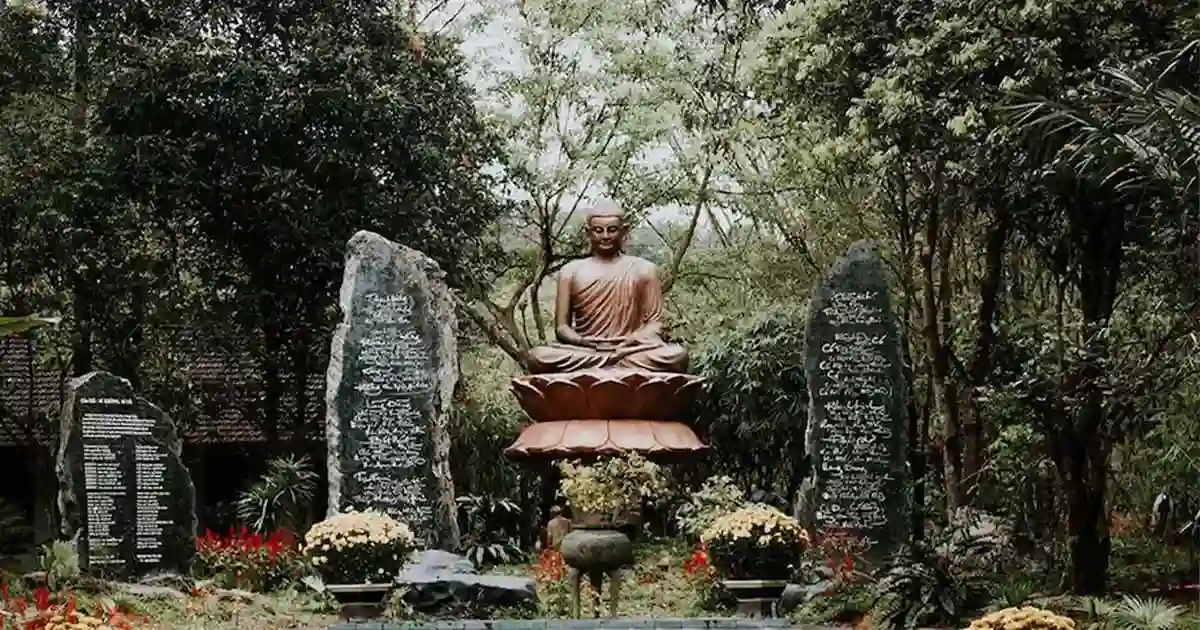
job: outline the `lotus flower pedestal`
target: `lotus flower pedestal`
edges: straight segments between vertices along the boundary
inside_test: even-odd
[[[684,422],[700,393],[703,379],[694,375],[621,369],[599,369],[567,373],[538,374],[513,378],[512,389],[523,409],[533,422],[505,452],[508,456],[550,459],[620,454],[632,451],[654,458],[697,453],[708,449]]]

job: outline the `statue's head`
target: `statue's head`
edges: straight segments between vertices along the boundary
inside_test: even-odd
[[[585,227],[592,253],[603,256],[612,256],[621,252],[628,228],[625,224],[625,213],[617,203],[605,201],[594,206],[587,211]]]

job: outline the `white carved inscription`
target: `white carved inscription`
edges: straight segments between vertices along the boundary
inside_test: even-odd
[[[356,344],[360,378],[353,388],[359,393],[358,402],[349,418],[349,436],[355,447],[348,453],[354,492],[345,498],[344,509],[378,509],[406,522],[418,533],[429,531],[432,521],[432,498],[429,492],[425,406],[434,388],[433,358],[429,345],[414,324],[414,301],[409,295],[370,293],[362,297],[360,319],[363,333]]]
[[[83,457],[84,494],[83,498],[90,565],[120,567],[132,560],[145,564],[156,564],[162,561],[164,528],[173,522],[166,515],[169,492],[166,486],[168,455],[163,447],[141,438],[152,437],[156,420],[123,411],[134,408],[132,399],[81,398],[81,430]],[[130,534],[133,539],[133,558],[126,558],[120,552],[120,545]]]
[[[888,524],[887,507],[893,479],[889,466],[893,460],[895,422],[888,411],[898,386],[890,376],[894,367],[885,354],[886,335],[879,329],[886,316],[879,307],[880,295],[870,291],[841,291],[830,294],[821,314],[833,333],[819,348],[818,379],[814,402],[821,415],[820,451],[818,476],[821,480],[817,517],[824,528],[863,530],[879,528]]]
[[[388,295],[368,294],[363,296],[362,319],[366,333],[357,341],[357,356],[361,372],[361,381],[355,388],[365,396],[426,393],[433,389],[433,376],[430,354],[418,331],[412,327],[413,300],[405,294]]]

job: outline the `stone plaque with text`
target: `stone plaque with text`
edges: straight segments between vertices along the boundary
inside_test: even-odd
[[[910,486],[907,457],[907,388],[898,325],[893,313],[885,268],[877,252],[864,242],[854,244],[818,284],[810,300],[806,339],[806,374],[810,399],[806,446],[810,473],[802,489],[801,518],[818,532],[838,531],[867,537],[872,543],[872,556],[884,555],[908,540],[910,525]]]
[[[59,448],[56,464],[59,487],[58,499],[64,537],[76,541],[82,570],[97,577],[127,580],[162,571],[186,572],[195,548],[196,527],[195,490],[181,454],[182,444],[173,421],[166,413],[136,394],[127,380],[105,372],[94,372],[70,381],[62,414]]]
[[[452,549],[459,545],[452,484],[449,471],[448,409],[459,377],[454,304],[436,263],[421,253],[365,231],[355,234],[349,242],[340,300],[343,317],[334,334],[327,378],[327,425],[329,488],[329,512],[381,510],[410,525],[424,546]]]

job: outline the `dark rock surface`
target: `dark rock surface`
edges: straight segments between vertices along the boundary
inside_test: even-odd
[[[873,542],[871,556],[882,557],[909,538],[911,491],[907,459],[907,405],[906,370],[901,349],[898,323],[892,312],[887,272],[878,252],[865,242],[855,243],[818,283],[810,300],[806,340],[806,371],[810,400],[805,445],[809,474],[802,488],[797,515],[805,525],[819,532],[833,530],[865,536]]]
[[[134,391],[129,381],[106,372],[94,372],[69,381],[62,411],[56,469],[59,484],[58,505],[62,518],[62,534],[77,545],[82,571],[100,578],[126,580],[165,570],[186,572],[195,551],[196,528],[195,489],[181,454],[182,442],[172,418]]]
[[[417,611],[428,613],[456,609],[467,606],[477,609],[481,607],[490,609],[535,606],[537,602],[536,582],[532,579],[512,576],[490,575],[479,575],[466,557],[441,551],[433,550],[418,553],[412,563],[406,566],[396,581],[407,589],[404,600]]]
[[[459,537],[449,459],[448,423],[451,402],[459,377],[455,312],[452,296],[436,263],[420,252],[388,241],[375,233],[359,231],[348,242],[340,301],[343,319],[334,332],[327,375],[328,513],[377,509],[409,524],[422,546],[456,550]]]

